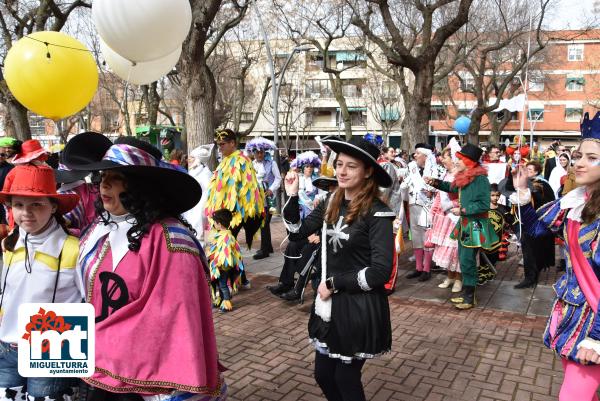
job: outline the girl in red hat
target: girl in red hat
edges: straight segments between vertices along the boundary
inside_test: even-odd
[[[70,378],[30,378],[21,377],[18,372],[18,353],[16,344],[20,335],[18,329],[18,308],[22,303],[41,302],[77,303],[82,301],[83,295],[76,270],[76,265],[79,248],[78,239],[68,235],[62,215],[72,209],[78,202],[78,196],[57,194],[53,170],[49,166],[21,165],[14,168],[10,187],[0,192],[0,201],[11,207],[16,226],[12,233],[2,242],[3,250],[2,293],[0,297],[0,397],[16,399],[25,399],[18,394],[23,393],[28,395],[30,401],[36,399],[68,399],[72,392]]]

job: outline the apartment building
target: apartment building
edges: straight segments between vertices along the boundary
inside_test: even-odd
[[[503,130],[502,139],[511,139],[521,132],[521,119],[523,118],[524,134],[529,138],[532,133],[535,141],[544,144],[557,137],[567,143],[575,143],[580,134],[579,125],[584,112],[588,112],[593,116],[600,107],[600,29],[585,32],[567,31],[549,32],[550,41],[543,56],[543,61],[529,71],[529,77],[526,108],[524,112],[513,112],[510,121]],[[432,103],[431,130],[440,135],[453,135],[457,133],[453,130],[454,117],[468,114],[475,106],[476,102],[474,96],[466,90],[473,84],[472,78],[466,72],[461,76],[462,82],[456,78],[450,78],[449,86],[454,100],[455,107],[438,97]],[[485,142],[490,132],[490,121],[485,116],[480,133],[480,140]],[[520,88],[515,94],[522,93],[522,85],[518,78],[512,84]]]

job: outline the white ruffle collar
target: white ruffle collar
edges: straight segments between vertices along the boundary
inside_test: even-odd
[[[581,214],[586,202],[586,187],[578,187],[568,193],[560,199],[560,209],[563,210],[570,209],[567,215],[567,218],[578,222],[582,222]]]
[[[112,267],[114,272],[120,262],[129,250],[129,241],[127,237],[127,232],[135,223],[135,218],[130,214],[126,214],[119,216],[109,215],[109,223],[107,224],[100,222],[94,227],[93,231],[87,238],[80,255],[84,257],[93,249],[97,242],[107,235],[110,244],[112,256]]]

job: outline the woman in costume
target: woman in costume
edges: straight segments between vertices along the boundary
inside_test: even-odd
[[[556,198],[559,198],[561,195],[561,189],[562,185],[563,177],[567,175],[570,167],[571,159],[568,153],[565,152],[560,154],[558,158],[558,162],[556,166],[552,171],[548,180],[551,187],[554,192]]]
[[[356,137],[347,142],[336,139],[323,140],[337,155],[335,166],[339,187],[326,201],[320,202],[310,215],[300,222],[299,191],[299,178],[296,172],[288,172],[285,185],[290,199],[284,210],[284,219],[292,240],[304,238],[315,232],[321,232],[321,279],[309,321],[309,337],[315,349],[315,377],[327,400],[364,401],[365,397],[361,379],[361,370],[366,360],[391,350],[391,330],[389,306],[384,286],[388,280],[392,271],[394,238],[392,225],[395,215],[380,199],[380,187],[389,187],[392,183],[390,177],[378,163],[379,148],[363,139]]]
[[[44,165],[20,165],[11,170],[12,178],[9,187],[0,192],[0,202],[10,205],[16,225],[14,230],[3,242],[3,261],[2,294],[0,298],[0,393],[4,400],[24,400],[26,393],[30,400],[70,400],[73,393],[72,380],[68,378],[51,378],[21,377],[18,372],[18,352],[17,343],[23,333],[18,327],[18,309],[22,303],[80,303],[83,296],[82,289],[78,284],[78,273],[76,266],[79,244],[77,238],[69,235],[62,216],[76,205],[79,199],[77,195],[67,194],[57,194],[53,169]]]
[[[451,210],[459,219],[450,237],[458,241],[458,252],[461,272],[463,280],[463,295],[450,299],[457,309],[470,309],[476,305],[475,290],[477,283],[477,255],[480,249],[490,249],[498,242],[498,238],[487,215],[490,208],[490,185],[487,175],[487,170],[479,163],[483,150],[474,145],[468,143],[456,153],[457,159],[453,183],[427,177],[424,181],[442,191],[458,193],[459,205]]]
[[[212,173],[208,165],[212,152],[213,144],[209,145],[202,145],[192,150],[189,156],[189,173],[200,185],[202,189],[202,196],[199,202],[191,209],[183,214],[184,218],[188,221],[193,228],[199,241],[203,243],[204,239],[205,221],[204,211],[208,194],[208,186],[211,179]]]
[[[553,287],[556,295],[544,336],[544,343],[560,357],[564,371],[564,378],[559,397],[560,401],[587,401],[598,400],[596,393],[600,384],[600,322],[597,317],[600,300],[600,234],[600,112],[591,121],[587,112],[581,125],[583,139],[573,157],[578,187],[563,197],[535,209],[531,202],[532,198],[524,169],[520,169],[513,174],[514,185],[518,191],[510,199],[513,204],[519,205],[523,229],[535,238],[552,233],[564,237],[567,255],[566,272]]]
[[[298,193],[301,211],[301,219],[303,219],[311,213],[314,208],[314,201],[319,192],[319,189],[313,185],[313,180],[318,178],[318,172],[321,165],[321,161],[316,153],[308,151],[298,155],[296,159],[292,162],[292,166],[302,173],[299,177],[299,191]]]
[[[142,398],[155,401],[174,398],[201,400],[218,400],[225,395],[226,387],[219,370],[208,282],[208,269],[203,251],[193,234],[188,223],[180,217],[181,213],[191,208],[201,199],[201,188],[194,178],[161,160],[161,152],[148,143],[129,137],[120,138],[115,144],[101,134],[83,133],[74,137],[65,147],[65,163],[74,170],[101,171],[100,196],[97,205],[98,220],[82,236],[79,259],[87,301],[96,309],[96,369],[94,375],[85,379],[82,398],[89,401],[138,400]]]
[[[440,288],[448,288],[452,286],[452,292],[455,293],[462,291],[462,284],[458,254],[458,245],[456,240],[449,238],[459,218],[452,213],[452,209],[458,206],[458,199],[456,195],[447,193],[442,191],[438,191],[435,196],[431,211],[432,217],[432,227],[428,234],[428,241],[435,246],[432,259],[438,266],[447,270],[447,276],[442,283],[437,286]],[[452,149],[446,148],[442,153],[442,163],[446,170],[446,174],[439,179],[445,181],[452,182],[454,178],[453,174],[454,166],[454,161],[452,157]]]

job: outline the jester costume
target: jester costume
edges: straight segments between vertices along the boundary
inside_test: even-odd
[[[490,186],[486,170],[478,163],[483,150],[471,144],[466,144],[457,155],[467,166],[467,170],[456,174],[453,183],[438,180],[434,180],[433,186],[445,192],[458,192],[459,197],[460,217],[450,237],[458,241],[458,249],[459,259],[463,280],[463,296],[451,299],[458,309],[467,309],[473,307],[475,303],[474,293],[477,282],[477,255],[480,249],[491,249],[499,240],[488,217],[488,212],[490,208]]]
[[[258,231],[265,216],[264,191],[258,182],[252,162],[241,151],[237,150],[223,158],[214,172],[208,188],[208,198],[206,204],[206,215],[210,218],[214,211],[224,208],[232,211],[233,217],[231,223],[232,231],[236,237],[241,228],[245,228],[247,245],[251,245],[254,234]]]
[[[236,293],[240,284],[240,272],[244,270],[244,267],[239,245],[237,241],[230,230],[213,230],[210,235],[210,244],[207,256],[209,263],[211,283],[211,297],[214,306],[226,311],[232,310],[233,306],[231,302],[231,292]]]

